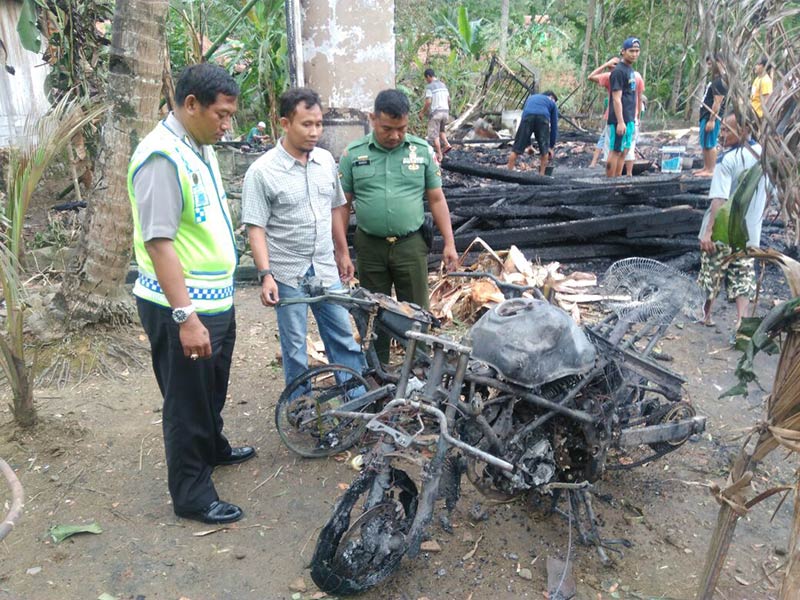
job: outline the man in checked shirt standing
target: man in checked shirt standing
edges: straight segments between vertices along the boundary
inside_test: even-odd
[[[317,93],[307,88],[294,88],[285,92],[279,99],[280,122],[285,134],[274,147],[253,163],[246,173],[242,195],[242,221],[247,224],[248,235],[261,286],[261,301],[266,306],[275,306],[279,299],[307,297],[319,283],[329,290],[341,289],[354,273],[346,239],[349,210],[340,184],[334,159],[329,152],[316,146],[322,131],[321,101]],[[365,362],[358,343],[354,340],[348,312],[344,307],[330,303],[316,303],[311,305],[330,362],[342,364],[362,373]],[[281,305],[276,309],[285,380],[287,385],[307,369],[306,337],[308,304]]]

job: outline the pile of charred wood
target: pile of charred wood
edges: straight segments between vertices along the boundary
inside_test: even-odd
[[[500,168],[449,160],[442,166],[446,170],[471,176],[467,182],[462,176],[458,185],[446,189],[458,251],[463,252],[477,235],[493,247],[518,246],[529,259],[545,261],[583,261],[596,258],[608,259],[636,255],[663,259],[698,250],[697,236],[708,199],[709,179],[682,179],[677,175],[650,175],[643,177],[608,179],[595,172],[586,176],[543,177],[529,172],[513,172]],[[433,252],[441,251],[441,239],[434,240]]]
[[[444,323],[456,320],[464,324],[473,324],[486,310],[511,297],[544,297],[570,314],[577,323],[581,323],[591,304],[601,301],[604,297],[596,293],[597,278],[594,273],[575,271],[566,274],[558,262],[543,264],[529,261],[515,245],[506,250],[495,251],[482,238],[475,238],[463,255],[469,255],[472,250],[478,252],[477,258],[469,267],[465,267],[463,277],[457,273],[445,275],[440,273],[430,275],[430,311]]]

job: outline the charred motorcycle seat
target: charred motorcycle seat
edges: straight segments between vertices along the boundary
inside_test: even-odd
[[[595,365],[596,350],[582,330],[565,311],[544,301],[528,298],[515,298],[504,301],[484,314],[472,327],[468,335],[472,349],[471,357],[494,368],[503,379],[527,387],[536,387],[569,375],[583,375]]]

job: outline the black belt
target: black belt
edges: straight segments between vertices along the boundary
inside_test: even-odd
[[[393,236],[389,236],[385,237],[372,235],[363,230],[364,229],[359,228],[359,230],[367,236],[383,240],[390,244],[394,244],[404,239],[408,238],[412,236],[420,231],[420,229],[414,230],[401,235]]]

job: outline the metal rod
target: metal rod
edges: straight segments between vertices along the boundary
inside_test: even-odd
[[[406,394],[408,382],[410,377],[416,352],[417,340],[413,337],[409,335],[408,343],[406,347],[406,355],[402,367],[396,391],[396,398],[404,398]],[[418,332],[421,328],[420,324],[415,322],[412,327],[411,332]]]
[[[12,531],[22,515],[24,494],[23,488],[14,471],[4,460],[0,459],[0,470],[7,480],[12,492],[12,502],[9,510],[4,520],[0,525],[0,540],[2,540]]]
[[[584,411],[571,409],[536,395],[511,386],[492,378],[468,374],[466,378],[469,381],[473,381],[487,385],[508,393],[512,393],[525,400],[537,405],[568,416],[579,421],[587,423],[593,423],[596,421],[595,417]]]

